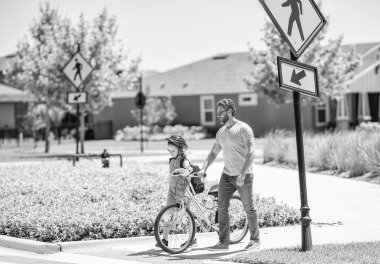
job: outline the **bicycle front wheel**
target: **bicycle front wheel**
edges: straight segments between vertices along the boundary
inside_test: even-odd
[[[230,244],[234,244],[238,243],[242,240],[243,240],[246,235],[248,231],[248,222],[246,213],[244,209],[243,204],[240,197],[236,195],[235,195],[231,198],[230,203],[229,209],[230,229]]]
[[[171,254],[176,254],[180,253],[184,251],[190,246],[191,242],[194,238],[195,234],[195,223],[194,218],[191,212],[183,205],[178,204],[167,206],[161,210],[157,217],[155,221],[154,230],[155,237],[158,245],[165,251]]]

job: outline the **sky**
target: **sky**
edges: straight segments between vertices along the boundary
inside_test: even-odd
[[[77,22],[79,16],[82,12],[86,19],[91,21],[105,8],[116,17],[118,25],[118,36],[123,42],[125,49],[132,57],[141,56],[142,60],[141,69],[164,71],[222,53],[233,52],[248,52],[248,43],[259,50],[265,47],[263,40],[263,25],[269,19],[258,0],[51,0],[54,6],[58,8],[62,16],[70,17],[73,22]],[[380,0],[322,0],[322,6],[321,10],[324,16],[328,18],[328,39],[343,35],[345,44],[369,42],[380,42],[380,35],[377,28],[380,24]],[[18,40],[29,33],[29,28],[34,18],[38,17],[40,0],[0,0],[0,56],[4,56],[15,52]],[[286,0],[277,0],[283,2]]]

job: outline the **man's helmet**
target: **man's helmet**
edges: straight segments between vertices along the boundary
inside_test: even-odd
[[[182,136],[177,135],[173,135],[168,138],[165,139],[169,141],[167,142],[170,143],[178,147],[179,148],[181,148],[185,150],[188,149],[188,144],[187,146],[186,142]]]

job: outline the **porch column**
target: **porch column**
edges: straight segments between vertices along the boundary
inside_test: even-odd
[[[372,118],[371,118],[369,106],[368,93],[364,92],[363,93],[359,93],[359,97],[358,112],[358,118],[359,124],[364,122],[368,122],[371,121]]]
[[[349,95],[345,94],[347,95],[344,95],[338,100],[337,105],[337,122],[336,120],[337,126],[336,124],[337,129],[342,130],[347,130],[349,127],[349,110],[347,98]]]

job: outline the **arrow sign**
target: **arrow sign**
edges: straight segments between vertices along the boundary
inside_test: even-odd
[[[306,74],[304,70],[303,70],[297,74],[296,73],[294,69],[293,68],[293,72],[291,78],[291,82],[292,82],[300,86],[301,86],[300,80],[305,77],[306,77]]]
[[[315,97],[319,97],[318,76],[318,71],[316,67],[301,63],[281,57],[277,57],[278,70],[279,78],[279,84],[280,88],[295,91]]]
[[[87,93],[85,92],[69,92],[67,96],[67,99],[68,103],[75,104],[87,103]]]
[[[327,22],[320,11],[318,7],[313,0],[259,0],[267,13],[294,55],[298,58],[312,41]]]

